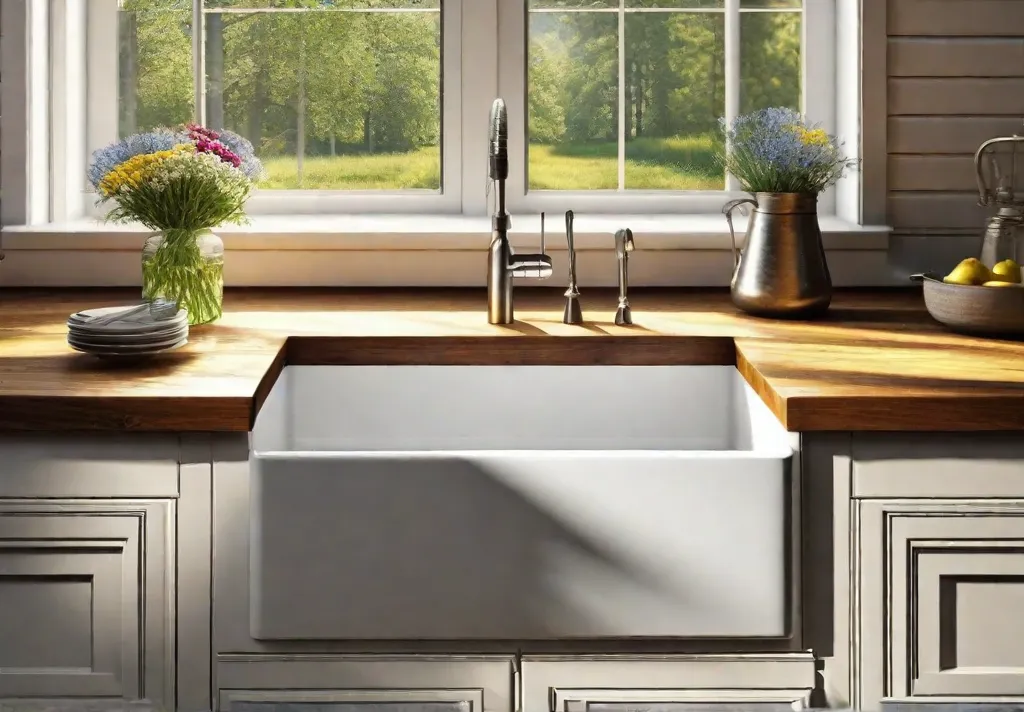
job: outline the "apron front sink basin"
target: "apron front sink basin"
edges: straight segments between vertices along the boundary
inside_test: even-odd
[[[256,639],[489,639],[786,637],[787,587],[792,498],[790,437],[732,366],[296,366],[286,368],[256,420],[251,452],[251,632]]]

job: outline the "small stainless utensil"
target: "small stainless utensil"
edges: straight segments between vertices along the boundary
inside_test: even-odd
[[[574,246],[574,212],[570,210],[565,212],[566,230],[566,236],[568,247],[569,281],[568,289],[565,293],[566,301],[563,317],[563,323],[573,325],[582,324],[583,320],[581,307],[579,303],[580,294],[577,287],[576,268],[576,254]],[[543,213],[542,215],[542,235],[543,233]]]
[[[104,326],[140,314],[148,309],[154,320],[159,321],[173,317],[178,311],[176,302],[162,299],[158,299],[111,314],[89,319],[88,326]]]
[[[634,243],[632,231],[628,228],[618,230],[615,234],[615,248],[618,261],[618,280],[619,292],[618,307],[615,317],[615,325],[632,325],[631,309],[628,299],[628,254],[634,250]]]

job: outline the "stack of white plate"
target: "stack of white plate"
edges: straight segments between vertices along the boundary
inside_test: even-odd
[[[154,355],[179,348],[187,343],[188,329],[187,311],[158,305],[153,307],[108,307],[87,310],[71,315],[67,323],[69,330],[67,339],[70,346],[77,351],[103,357],[141,357]]]

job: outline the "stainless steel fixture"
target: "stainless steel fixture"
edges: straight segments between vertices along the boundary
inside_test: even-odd
[[[495,196],[495,203],[492,219],[492,235],[489,250],[487,285],[488,299],[488,321],[492,324],[510,324],[514,322],[513,286],[515,277],[546,278],[552,274],[552,260],[544,251],[543,236],[540,252],[532,254],[515,254],[509,241],[508,234],[511,223],[505,204],[505,183],[509,173],[507,108],[500,97],[493,102],[489,125],[489,175]]]
[[[566,301],[563,317],[564,324],[577,325],[583,323],[582,312],[579,302],[579,292],[577,287],[576,270],[576,252],[574,246],[574,212],[570,210],[565,213],[566,229],[566,235],[568,250],[569,278],[568,288],[565,293]]]
[[[983,207],[996,206],[998,210],[996,215],[990,218],[984,234],[980,259],[986,266],[991,267],[998,262],[1008,259],[1018,260],[1019,245],[1024,236],[1024,200],[1016,194],[1018,146],[1024,143],[1024,136],[1013,135],[991,139],[982,144],[975,155],[975,165],[979,195],[979,205]],[[1007,171],[1002,171],[995,149],[1009,143]],[[985,167],[987,161],[987,173]]]
[[[825,314],[831,301],[832,287],[816,212],[817,197],[813,195],[774,193],[756,193],[756,200],[748,198],[730,201],[722,208],[730,229],[734,262],[734,273],[731,284],[732,301],[741,309],[757,316],[781,318],[811,318]],[[741,252],[737,246],[731,212],[743,204],[754,205],[746,233],[746,244]]]
[[[633,232],[627,228],[618,230],[615,234],[615,249],[618,262],[618,285],[619,291],[618,306],[615,318],[615,325],[632,325],[631,310],[628,299],[628,255],[634,248]]]

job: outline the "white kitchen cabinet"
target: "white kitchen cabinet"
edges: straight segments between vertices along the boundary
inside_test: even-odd
[[[168,502],[98,502],[54,500],[42,502],[0,502],[0,698],[39,697],[114,697],[173,702],[174,682],[173,578],[168,539],[173,526],[173,505]]]
[[[838,456],[849,468],[836,467],[836,572],[846,563],[842,550],[849,552],[849,607],[837,606],[840,622],[847,610],[853,702],[864,709],[876,709],[879,702],[1024,701],[1024,438],[989,434],[961,435],[853,436],[849,457]]]
[[[860,555],[858,569],[861,638],[859,668],[862,699],[900,698],[1024,696],[1024,501],[989,502],[876,500],[857,503]]]
[[[745,709],[767,712],[800,709],[808,705],[815,682],[815,661],[809,652],[772,655],[688,655],[643,656],[617,655],[593,656],[524,656],[522,663],[523,709],[532,712],[684,712]]]
[[[22,698],[45,698],[81,702],[104,698],[145,699],[162,708],[175,708],[176,550],[179,445],[177,437],[60,435],[60,436],[0,436],[0,702]]]
[[[517,685],[515,660],[513,656],[345,655],[304,656],[300,655],[222,655],[219,660],[217,680],[219,710],[235,712],[320,712],[327,704],[332,712],[513,712]]]

